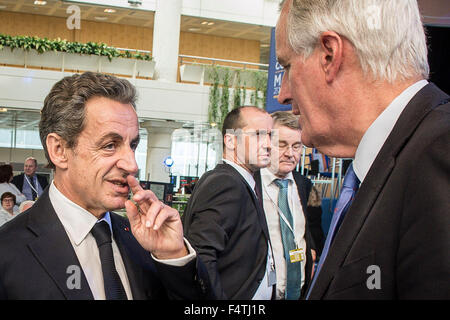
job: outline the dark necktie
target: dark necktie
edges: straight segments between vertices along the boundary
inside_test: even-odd
[[[284,256],[286,264],[286,273],[287,271],[285,298],[288,300],[298,300],[300,296],[301,282],[301,261],[291,262],[290,255],[291,250],[297,249],[293,232],[290,229],[284,219],[280,216],[280,228],[284,253]],[[289,223],[293,231],[294,226],[292,214],[289,207],[288,198],[288,180],[277,179],[273,182],[279,187],[278,201],[278,205],[284,216]]]
[[[353,200],[359,187],[360,182],[355,173],[353,169],[353,162],[348,168],[346,174],[344,178],[343,184],[339,198],[337,202],[324,246],[314,277],[308,292],[307,299],[308,299],[312,288],[325,260],[333,240],[343,220],[345,215]]]
[[[102,221],[95,224],[90,233],[94,236],[98,246],[102,269],[104,283],[105,295],[107,300],[127,300],[127,296],[119,276],[115,267],[112,246],[111,231],[107,221]]]
[[[35,190],[37,190],[36,188],[36,184],[34,182],[34,176],[29,178],[28,179],[28,180],[30,183],[32,195],[32,199],[30,200],[36,200],[37,196],[37,194]]]

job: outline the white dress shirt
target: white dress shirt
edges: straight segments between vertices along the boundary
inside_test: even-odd
[[[261,177],[264,209],[269,230],[275,263],[277,282],[276,300],[285,299],[285,293],[287,276],[286,269],[287,269],[284,254],[280,224],[280,216],[278,210],[278,202],[279,188],[274,180],[279,178],[272,173],[268,168],[261,169]],[[302,249],[306,256],[306,242],[304,237],[305,231],[305,218],[299,196],[297,186],[291,172],[285,177],[288,181],[288,200],[294,223],[294,232],[298,241],[298,246]],[[306,259],[301,262],[301,286],[303,286],[305,278],[305,269]]]
[[[8,212],[0,205],[0,226],[16,217],[19,213],[19,211],[14,209],[16,208],[14,207],[13,211],[13,215],[12,215]]]
[[[99,220],[89,212],[76,204],[63,195],[56,187],[52,181],[49,191],[49,197],[52,205],[67,234],[76,254],[91,291],[95,300],[105,300],[104,283],[98,247],[95,239],[90,232],[95,223],[105,220],[110,227],[112,233],[111,221],[109,212],[106,213],[103,218]],[[133,299],[131,289],[124,264],[119,250],[113,236],[112,238],[112,246],[115,266],[125,290],[128,300]],[[186,264],[196,257],[196,253],[185,239],[189,251],[189,255],[178,259],[160,260],[153,258],[157,261],[171,265],[180,266]]]
[[[353,166],[355,173],[360,181],[362,183],[380,150],[384,144],[405,107],[418,91],[428,84],[428,81],[424,80],[420,80],[406,89],[390,103],[388,107],[381,113],[364,134],[359,144],[355,154],[355,158],[353,162]]]
[[[272,296],[273,289],[273,285],[269,285],[269,276],[270,272],[275,272],[273,265],[272,249],[269,240],[268,243],[268,257],[266,261],[266,271],[262,280],[259,286],[252,299],[253,300],[270,300]],[[246,170],[240,166],[233,162],[225,159],[221,159],[226,163],[230,165],[238,171],[245,180],[250,186],[254,192],[255,187],[256,183],[252,175]]]

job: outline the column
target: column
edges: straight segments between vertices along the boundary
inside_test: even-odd
[[[148,133],[146,170],[145,179],[156,182],[162,182],[166,183],[170,182],[169,171],[163,162],[166,157],[171,155],[172,135],[173,131],[181,127],[182,123],[171,121],[159,121],[149,120],[140,124],[142,128],[146,128]]]
[[[177,82],[178,57],[179,49],[180,27],[182,0],[156,0],[156,10],[154,19],[153,42],[152,56],[153,56],[155,63],[155,70],[154,79],[167,82]]]

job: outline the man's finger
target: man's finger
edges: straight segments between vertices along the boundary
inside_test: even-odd
[[[140,186],[140,185],[135,177],[131,175],[128,175],[127,178],[127,182],[133,194],[135,194],[144,189]]]
[[[164,204],[162,204],[163,206],[161,210],[157,216],[156,217],[153,228],[154,230],[158,230],[168,219],[170,221],[173,217],[174,213],[172,208],[168,208],[164,209]]]
[[[138,208],[136,206],[132,201],[128,200],[125,203],[126,213],[129,220],[130,224],[132,227],[139,224],[140,222],[140,216],[138,212]]]
[[[153,227],[156,231],[158,229],[161,224],[155,225],[155,222],[158,216],[161,215],[162,211],[163,211],[164,205],[162,202],[158,201],[154,201],[149,208],[146,215],[146,227],[149,228]]]

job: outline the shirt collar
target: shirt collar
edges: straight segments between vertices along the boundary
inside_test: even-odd
[[[386,109],[379,115],[364,134],[360,142],[356,151],[353,166],[355,173],[360,181],[362,183],[377,155],[384,144],[403,110],[416,93],[426,85],[429,82],[425,80],[420,80],[406,89],[390,103]]]
[[[250,186],[252,189],[253,191],[254,189],[256,184],[252,174],[246,170],[242,167],[233,162],[226,159],[221,159],[227,164],[228,164],[238,171],[240,174]]]
[[[109,225],[112,233],[110,213],[107,211],[102,219],[97,219],[94,215],[70,200],[58,190],[52,181],[49,190],[49,195],[50,201],[58,217],[69,236],[77,246],[81,243],[90,232],[95,223],[105,220]]]
[[[278,177],[267,168],[263,168],[260,170],[261,174],[261,178],[263,183],[266,187],[273,183],[274,183],[274,181],[281,178]],[[294,181],[293,175],[292,172],[290,172],[282,179],[290,181],[289,182],[289,184],[293,183]]]

